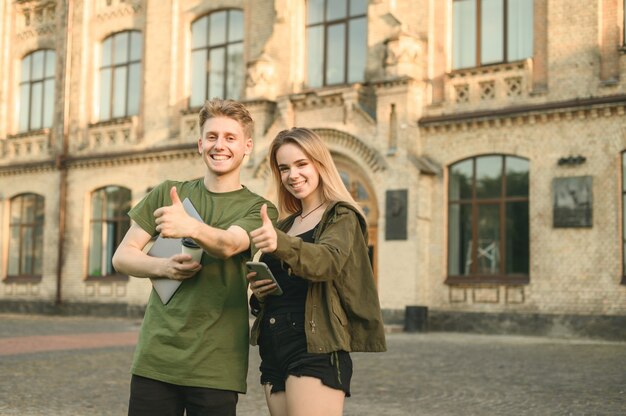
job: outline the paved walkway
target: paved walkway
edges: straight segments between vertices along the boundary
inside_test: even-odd
[[[393,416],[416,415],[436,416],[471,415],[626,415],[626,343],[522,337],[437,333],[415,334],[393,333],[388,335],[389,352],[381,354],[353,354],[355,373],[352,384],[353,397],[346,401],[345,416]],[[136,320],[8,315],[0,315],[0,416],[37,416],[126,415],[130,364],[140,322]],[[252,348],[248,380],[249,392],[239,397],[238,416],[266,415],[264,399],[258,381],[258,352]]]

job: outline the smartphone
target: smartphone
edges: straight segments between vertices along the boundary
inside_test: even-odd
[[[274,291],[267,293],[270,295],[279,296],[283,294],[283,292],[278,283],[276,279],[269,268],[266,263],[262,262],[254,262],[250,261],[245,263],[249,270],[257,273],[258,274],[254,277],[255,281],[269,279],[273,281],[277,286]]]

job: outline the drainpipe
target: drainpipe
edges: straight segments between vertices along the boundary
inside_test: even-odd
[[[66,223],[67,189],[67,162],[69,125],[68,127],[69,111],[69,98],[70,86],[69,77],[71,70],[72,20],[73,0],[68,0],[65,2],[65,9],[60,13],[59,20],[61,27],[65,26],[65,31],[62,30],[58,33],[64,33],[64,53],[59,55],[63,57],[63,62],[59,62],[57,69],[61,66],[62,70],[60,78],[60,88],[58,89],[60,98],[56,104],[62,109],[57,112],[57,121],[56,138],[61,138],[61,148],[56,157],[56,168],[59,172],[59,220],[57,254],[56,281],[56,294],[55,305],[59,306],[63,303],[62,288],[62,277],[64,258]]]

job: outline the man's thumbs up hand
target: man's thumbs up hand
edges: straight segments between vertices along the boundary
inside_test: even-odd
[[[250,232],[250,236],[254,245],[263,253],[270,253],[275,251],[277,247],[277,235],[273,225],[267,213],[267,205],[263,204],[260,210],[260,215],[262,223],[261,227]]]
[[[198,228],[199,222],[187,214],[178,195],[176,187],[170,188],[170,196],[172,205],[159,208],[154,211],[155,221],[157,225],[156,230],[163,238],[179,238],[188,237],[195,238],[195,234]]]
[[[172,203],[172,205],[182,205],[182,203],[178,195],[177,190],[175,186],[173,186],[170,190],[170,196]]]

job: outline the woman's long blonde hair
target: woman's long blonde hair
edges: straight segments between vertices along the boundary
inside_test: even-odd
[[[276,157],[278,149],[283,145],[289,143],[297,145],[311,161],[319,173],[320,177],[319,187],[321,186],[324,199],[328,201],[342,201],[351,205],[366,218],[361,208],[356,202],[344,184],[328,149],[320,137],[310,129],[297,127],[279,132],[270,146],[270,165],[278,191],[278,207],[281,218],[302,210],[302,202],[290,193],[282,184],[281,177]]]

